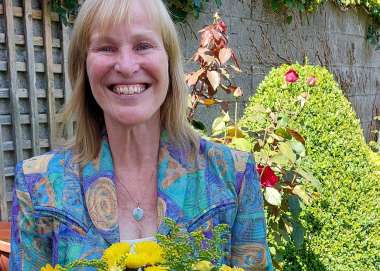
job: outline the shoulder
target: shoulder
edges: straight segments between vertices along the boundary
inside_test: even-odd
[[[59,148],[43,154],[24,160],[20,162],[16,165],[16,173],[21,173],[25,175],[46,174],[46,173],[59,171],[68,165],[72,160],[72,151],[69,149]]]
[[[216,165],[223,165],[227,166],[231,170],[238,172],[245,172],[248,166],[250,167],[254,165],[254,161],[251,154],[247,152],[235,150],[225,145],[218,143],[212,142],[203,138],[200,141],[200,147],[199,152],[204,155],[205,159],[212,163],[216,163]]]
[[[73,183],[78,183],[78,166],[72,162],[72,151],[69,149],[60,148],[41,155],[37,156],[21,161],[16,165],[15,176],[15,187],[16,193],[22,193],[24,192],[30,194],[32,200],[41,203],[52,204],[52,199],[57,197],[67,185],[70,178]]]
[[[51,225],[51,219],[56,219],[57,222],[69,225],[79,225],[83,229],[87,229],[88,221],[87,214],[85,210],[84,198],[82,194],[81,179],[79,173],[79,164],[73,161],[73,152],[69,149],[60,148],[44,154],[27,159],[18,163],[16,167],[16,173],[14,193],[14,202],[19,205],[15,208],[27,208],[29,212],[22,215],[27,216],[32,216],[37,219],[42,219],[37,222],[41,224],[47,232]],[[44,226],[45,222],[49,224]]]

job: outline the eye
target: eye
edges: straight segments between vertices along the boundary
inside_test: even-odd
[[[111,46],[103,46],[98,49],[98,50],[102,52],[114,52],[115,50],[115,48]]]
[[[152,46],[150,43],[146,42],[142,42],[138,44],[135,48],[137,51],[150,49],[153,48],[153,44]]]

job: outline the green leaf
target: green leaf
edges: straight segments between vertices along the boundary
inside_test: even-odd
[[[174,22],[181,22],[185,21],[185,20],[187,16],[188,12],[185,11],[180,9],[172,8],[169,10],[171,11],[170,13],[172,18]]]
[[[212,136],[216,136],[224,132],[226,128],[225,116],[220,116],[214,119],[212,126]]]
[[[215,0],[215,2],[218,8],[221,7],[222,4],[222,0]]]
[[[287,171],[283,174],[282,179],[285,181],[283,182],[292,183],[294,181],[296,174],[294,171],[290,170],[288,171]]]
[[[293,231],[291,235],[293,240],[295,244],[297,249],[301,249],[303,245],[304,241],[305,230],[300,223],[293,221]]]
[[[277,154],[270,158],[270,162],[272,162],[283,167],[288,165],[289,163],[289,159],[285,156],[281,154]]]
[[[275,133],[276,135],[280,136],[289,140],[292,138],[290,134],[288,133],[287,129],[281,128],[277,129],[276,128]]]
[[[200,121],[196,120],[192,119],[194,120],[191,120],[191,123],[194,128],[203,132],[206,132],[207,130],[207,129],[204,123]]]
[[[296,168],[295,171],[297,173],[308,181],[319,191],[321,191],[322,187],[322,185],[319,180],[315,178],[312,174],[300,168]]]
[[[301,211],[302,210],[300,206],[300,202],[298,197],[294,195],[290,195],[288,199],[288,203],[289,209],[292,214],[294,217],[298,217]]]
[[[301,185],[298,185],[294,187],[292,191],[293,193],[294,194],[298,196],[305,204],[310,204],[311,200],[310,196],[307,194]]]
[[[266,109],[263,105],[259,104],[255,104],[252,108],[252,111],[255,113],[266,113]]]
[[[280,235],[282,238],[283,239],[287,242],[291,241],[291,237],[287,231],[287,230],[291,229],[289,227],[287,228],[284,227],[284,229],[281,229],[281,228],[278,230],[280,234]]]
[[[287,115],[283,114],[280,114],[279,119],[280,117],[280,119],[277,124],[277,127],[282,128],[286,127],[288,124],[289,119]]]
[[[223,112],[223,116],[224,114],[223,118],[224,122],[227,122],[225,123],[230,122],[230,117],[228,112]]]
[[[296,155],[293,151],[290,143],[289,142],[283,143],[282,141],[279,145],[279,149],[281,153],[285,156],[293,163],[296,161]]]
[[[201,7],[201,0],[193,0],[193,4],[195,8],[200,9]]]
[[[271,3],[272,9],[275,13],[276,12],[280,9],[280,4],[279,0],[272,0]]]
[[[275,248],[272,246],[269,247],[269,248],[271,255],[276,255],[276,251],[277,252]]]
[[[288,17],[287,15],[286,22],[288,24],[290,24],[292,22],[293,18],[293,17],[289,15]]]
[[[287,236],[289,239],[289,233],[290,235],[293,231],[293,227],[292,223],[289,222],[288,219],[282,218],[283,226],[285,231],[283,235],[285,239]]]
[[[243,138],[241,138],[233,137],[231,142],[230,144],[236,149],[243,151],[250,152],[251,150],[251,144],[247,139]]]
[[[272,187],[266,187],[264,192],[264,196],[267,202],[272,205],[276,206],[280,206],[281,205],[282,197],[279,191],[276,189]]]
[[[290,142],[291,146],[294,151],[298,154],[303,157],[306,156],[305,148],[303,144],[301,142],[297,141],[293,141],[295,140],[291,141]]]

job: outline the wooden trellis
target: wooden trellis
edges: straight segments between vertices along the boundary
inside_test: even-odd
[[[67,76],[67,62],[65,57],[68,47],[69,29],[61,24],[56,14],[50,12],[49,0],[0,0],[0,140],[0,220],[9,220],[14,174],[14,167],[17,162],[47,151],[55,146],[54,138],[56,137],[56,115],[69,95],[70,89]]]

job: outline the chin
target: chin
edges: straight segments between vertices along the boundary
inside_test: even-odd
[[[151,124],[149,125],[155,124],[155,123],[160,121],[160,120],[159,116],[155,118],[156,114],[137,114],[137,112],[134,112],[134,114],[123,114],[123,116],[119,116],[116,118],[112,120],[115,120],[119,125],[126,126],[134,126],[144,124]]]

